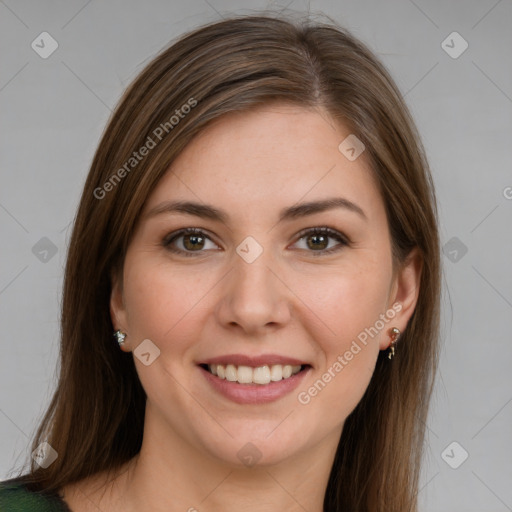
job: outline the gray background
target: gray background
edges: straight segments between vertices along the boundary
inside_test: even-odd
[[[233,0],[189,0],[177,3],[161,1],[0,1],[0,46],[1,170],[0,207],[1,252],[0,283],[0,479],[6,478],[29,457],[28,443],[53,390],[58,352],[59,308],[63,270],[70,226],[92,156],[111,111],[124,89],[148,60],[181,33],[200,24],[234,13],[249,13],[254,9],[292,9],[326,13],[368,44],[389,68],[413,113],[424,141],[436,183],[441,217],[441,236],[445,251],[441,366],[428,427],[428,444],[421,482],[421,511],[512,511],[512,371],[512,270],[511,214],[512,210],[512,70],[510,52],[512,45],[512,1],[343,1],[246,2],[243,7]],[[60,46],[45,60],[30,47],[33,40],[42,47],[40,33],[48,31]],[[455,30],[470,45],[460,56],[464,41],[453,35],[443,42]]]

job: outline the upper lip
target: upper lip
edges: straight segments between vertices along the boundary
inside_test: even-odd
[[[275,354],[264,354],[256,356],[249,356],[241,354],[229,354],[215,357],[200,361],[198,364],[209,364],[207,365],[218,364],[224,365],[231,364],[237,366],[244,366],[257,367],[267,365],[306,365],[306,362],[287,356]]]

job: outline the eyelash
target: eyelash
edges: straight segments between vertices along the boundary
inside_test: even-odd
[[[298,233],[297,242],[309,235],[327,235],[331,238],[336,239],[339,243],[339,245],[326,249],[315,251],[311,250],[306,252],[312,253],[316,257],[336,252],[345,246],[349,246],[350,242],[348,238],[339,232],[326,226],[314,228],[308,228]],[[186,251],[172,247],[172,243],[177,239],[183,236],[194,234],[199,235],[213,242],[213,241],[205,232],[198,228],[185,228],[167,236],[162,243],[163,246],[170,251],[188,257],[194,257],[203,253],[205,251]]]

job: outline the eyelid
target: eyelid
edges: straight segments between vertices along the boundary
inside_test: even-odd
[[[316,251],[305,251],[316,256],[326,255],[337,251],[344,246],[349,246],[353,243],[345,234],[333,228],[326,226],[317,226],[304,229],[297,233],[293,245],[308,235],[320,234],[325,235],[330,238],[336,239],[339,243],[335,246],[330,248]],[[197,256],[202,255],[208,251],[203,250],[195,251],[186,251],[172,247],[171,243],[182,236],[196,234],[205,238],[218,245],[206,229],[201,228],[190,227],[180,229],[171,233],[165,237],[162,242],[163,246],[172,252],[182,255],[189,256]]]
[[[184,251],[180,249],[176,249],[170,244],[182,236],[191,235],[195,234],[209,240],[216,245],[219,246],[219,245],[213,238],[208,231],[202,228],[188,227],[187,228],[183,228],[173,232],[164,237],[162,241],[162,245],[169,250],[176,253],[188,255],[193,255],[195,251]],[[197,251],[197,254],[203,254],[206,252],[203,250],[201,251]]]
[[[297,235],[297,241],[311,233],[318,233],[327,235],[333,238],[338,238],[347,245],[351,245],[351,241],[348,236],[341,232],[336,229],[325,226],[316,226],[318,227],[306,228],[300,231]]]
[[[310,228],[306,228],[298,233],[294,244],[309,235],[320,234],[337,240],[338,244],[330,248],[316,251],[310,250],[304,250],[309,254],[313,255],[315,257],[328,256],[339,251],[344,247],[349,247],[352,245],[352,241],[343,233],[336,229],[325,226],[318,226]]]

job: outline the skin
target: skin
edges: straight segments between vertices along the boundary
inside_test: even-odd
[[[64,489],[66,499],[73,510],[174,511],[296,510],[321,511],[331,466],[345,419],[361,399],[373,373],[378,353],[389,346],[391,326],[404,330],[417,302],[421,263],[415,251],[398,272],[393,274],[389,233],[384,204],[364,155],[350,162],[337,147],[351,132],[333,121],[324,110],[276,105],[223,117],[210,126],[184,150],[150,196],[125,258],[122,279],[114,277],[111,304],[113,326],[127,333],[124,350],[132,351],[147,338],[159,348],[160,356],[147,367],[134,357],[139,376],[148,397],[143,443],[140,454],[129,462],[110,483],[103,474]],[[309,363],[312,368],[299,388],[275,402],[264,404],[236,404],[214,391],[195,364],[202,359],[233,353],[256,355],[264,353],[288,355]],[[305,406],[296,397],[315,383],[361,333],[398,302],[402,310],[352,358],[353,359]],[[304,217],[278,222],[279,210],[299,203],[341,196],[361,207],[366,218],[346,208],[336,208]],[[151,210],[169,200],[188,200],[212,205],[229,215],[225,223],[181,213],[148,214]],[[178,229],[198,227],[210,238],[190,257],[171,252],[162,242]],[[307,245],[314,235],[297,236],[302,229],[326,226],[337,230],[351,241],[345,246],[332,237],[319,249]],[[254,238],[264,250],[253,263],[247,263],[235,250],[248,235]],[[249,442],[256,446],[262,456],[254,467],[243,466],[236,453]],[[182,237],[174,241],[173,247],[193,252]],[[324,248],[339,247],[335,252],[318,255]]]

